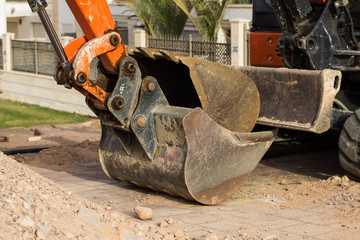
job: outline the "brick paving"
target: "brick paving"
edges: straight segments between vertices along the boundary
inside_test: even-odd
[[[134,218],[133,208],[137,205],[151,207],[154,212],[153,223],[158,223],[171,217],[175,220],[182,223],[189,236],[199,236],[213,233],[222,238],[230,237],[235,238],[243,236],[250,236],[260,239],[312,239],[317,240],[340,239],[344,232],[354,232],[354,239],[360,239],[360,230],[353,226],[345,227],[335,221],[324,219],[323,213],[332,210],[333,206],[323,203],[289,209],[274,208],[275,203],[271,201],[267,202],[262,202],[256,199],[247,199],[235,198],[216,206],[204,206],[182,199],[140,188],[131,184],[110,179],[103,172],[99,163],[83,163],[70,165],[60,171],[30,166],[33,170],[65,187],[71,192],[105,206],[110,206],[112,211],[120,212],[129,217]],[[257,168],[260,181],[264,181],[269,175],[261,174],[272,170],[263,164]],[[279,179],[286,170],[279,170]]]

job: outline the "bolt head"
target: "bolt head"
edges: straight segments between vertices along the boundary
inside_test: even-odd
[[[113,46],[117,46],[119,44],[120,40],[118,36],[116,35],[112,35],[110,38],[110,44]]]
[[[142,117],[141,117],[137,119],[137,125],[142,128],[143,127],[145,126],[146,122],[146,120]]]
[[[124,107],[125,103],[123,98],[121,97],[116,97],[112,100],[111,105],[114,110],[120,110]]]
[[[147,86],[147,89],[150,91],[154,91],[156,86],[155,85],[153,82],[149,82]]]
[[[84,72],[80,72],[77,76],[77,82],[78,82],[82,84],[86,82],[87,80],[87,76]]]
[[[129,60],[125,62],[124,65],[124,74],[127,75],[133,75],[135,74],[136,66],[134,61],[130,60]]]

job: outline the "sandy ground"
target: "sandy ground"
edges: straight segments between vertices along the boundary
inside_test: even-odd
[[[30,170],[26,166],[47,168],[76,174],[77,170],[73,168],[68,168],[71,164],[86,163],[98,163],[97,148],[100,135],[98,123],[94,122],[81,125],[51,126],[42,126],[29,129],[11,129],[0,131],[0,136],[7,136],[9,141],[0,143],[0,150],[5,150],[35,146],[50,147],[37,153],[20,154],[13,156],[20,164],[5,155],[0,155],[0,184],[1,189],[0,202],[2,209],[0,216],[0,239],[161,239],[304,239],[303,236],[280,234],[275,235],[251,234],[240,231],[236,234],[224,236],[213,231],[201,236],[193,236],[185,231],[188,226],[184,224],[178,224],[175,230],[170,234],[161,232],[172,220],[171,215],[163,222],[146,221],[142,222],[138,220],[107,209],[111,204],[96,204],[74,194],[70,194],[68,190]],[[307,162],[308,153],[302,153],[291,162],[287,156],[274,157],[264,159],[241,189],[231,197],[227,203],[217,208],[219,214],[231,214],[231,207],[234,203],[249,202],[249,206],[266,211],[296,210],[303,207],[320,206],[325,209],[318,218],[322,221],[340,224],[343,228],[331,237],[322,239],[360,239],[360,184],[347,178],[339,168],[336,160],[336,149],[330,149],[321,152],[321,156],[318,161]],[[152,207],[156,207],[167,198],[166,194],[149,193],[134,194],[133,203]],[[34,142],[28,140],[34,135],[41,136],[41,140]],[[304,226],[303,233],[307,231],[308,227]],[[169,201],[179,201],[176,197]],[[251,217],[257,217],[255,212]]]

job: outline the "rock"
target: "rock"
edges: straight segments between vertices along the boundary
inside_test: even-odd
[[[92,226],[97,230],[100,230],[100,220],[98,215],[96,211],[95,210],[87,209],[87,208],[83,206],[82,205],[77,213],[77,216],[84,222]]]
[[[64,234],[67,239],[74,239],[75,237],[72,233],[68,232],[64,233]]]
[[[350,181],[348,177],[346,175],[344,176],[343,176],[341,180],[344,182],[349,182]]]
[[[178,238],[185,237],[185,235],[183,231],[179,229],[180,230],[177,230],[174,234],[175,237]]]
[[[205,236],[204,236],[200,239],[203,240],[219,240],[219,238],[214,234],[210,234]]]
[[[173,224],[175,222],[171,216],[168,221],[168,224]]]
[[[341,178],[338,176],[334,176],[330,178],[332,179],[331,180],[336,182],[341,181]]]
[[[30,209],[31,207],[25,200],[23,203],[23,207],[26,209]]]
[[[20,224],[21,226],[26,228],[28,227],[32,227],[34,226],[34,222],[29,216],[25,216],[21,222]]]
[[[45,239],[48,237],[40,230],[36,230],[36,232],[35,233],[37,238],[40,239]]]
[[[42,225],[39,227],[40,228],[36,230],[36,236],[40,239],[48,239],[48,235],[52,228],[48,226],[44,225]]]
[[[156,232],[163,236],[165,236],[168,232],[164,229],[160,229]]]
[[[41,136],[32,136],[34,137],[29,137],[28,140],[29,142],[40,141],[42,139]]]
[[[158,225],[162,228],[168,227],[168,223],[166,221],[163,221]]]
[[[134,210],[136,214],[139,219],[146,220],[151,218],[153,214],[153,212],[151,208],[142,207],[140,206],[136,206],[134,209]]]
[[[134,234],[126,233],[124,233],[120,235],[120,240],[140,240],[142,239],[138,236]]]
[[[9,140],[10,139],[6,136],[0,136],[0,142],[8,142]]]
[[[166,240],[173,240],[174,239],[174,235],[170,234],[166,234],[168,235],[165,235],[163,239]]]
[[[121,222],[124,222],[125,220],[125,216],[124,216],[120,214],[115,212],[116,213],[112,213],[110,216],[115,219]]]

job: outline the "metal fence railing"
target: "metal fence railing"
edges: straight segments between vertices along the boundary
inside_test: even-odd
[[[36,68],[35,63],[36,65],[35,48],[35,42],[31,41],[24,41],[12,40],[12,65],[13,70],[31,72],[35,73],[36,72]]]
[[[12,40],[12,65],[13,70],[22,71],[41,74],[53,75],[57,64],[57,57],[52,47],[51,43],[31,41],[16,40]]]
[[[37,73],[41,74],[52,75],[53,75],[56,68],[58,62],[58,58],[55,52],[51,43],[37,42],[37,60],[36,64],[37,68]]]
[[[21,71],[39,74],[49,75],[53,75],[55,71],[58,62],[58,58],[53,48],[51,43],[43,42],[30,41],[18,40],[12,40],[12,69],[17,71]],[[92,62],[90,66],[90,79],[95,80],[97,76],[97,65],[98,59],[96,58]]]
[[[148,47],[151,48],[165,50],[175,52],[180,52],[189,53],[190,49],[190,44],[192,43],[188,40],[182,40],[164,39],[160,39],[149,37],[148,40]]]
[[[206,60],[220,63],[228,65],[232,64],[231,63],[231,48],[230,44],[225,43],[203,42],[197,41],[193,41],[192,44],[192,57],[198,58]]]
[[[190,38],[189,40],[165,39],[158,39],[150,37],[148,39],[148,47],[151,48],[165,50],[175,52],[180,52],[187,53],[191,56],[197,58],[229,65],[231,64],[231,43],[221,43],[198,41],[194,41]]]
[[[3,49],[2,40],[0,37],[0,69],[3,69]]]

